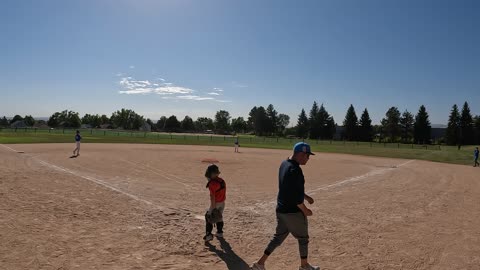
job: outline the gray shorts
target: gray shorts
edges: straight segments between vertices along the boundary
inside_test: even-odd
[[[216,203],[216,207],[215,208],[219,210],[222,214],[222,220],[218,221],[220,222],[223,222],[223,215],[225,207],[225,202],[220,202],[222,203]]]
[[[308,258],[308,245],[309,241],[308,228],[308,219],[304,216],[302,212],[292,213],[280,213],[276,213],[277,218],[277,222],[276,231],[274,236],[267,247],[265,251],[265,255],[270,255],[274,250],[282,244],[289,234],[291,234],[298,240],[300,257],[303,258]]]

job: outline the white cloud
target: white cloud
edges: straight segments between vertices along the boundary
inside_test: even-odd
[[[143,81],[138,81],[138,83],[147,85],[151,85],[151,83],[147,80]]]
[[[122,77],[119,82],[120,87],[122,88],[119,92],[120,94],[135,95],[147,95],[154,94],[161,95],[162,99],[173,100],[209,101],[226,102],[231,102],[224,100],[217,100],[216,97],[222,95],[223,89],[218,88],[214,88],[214,91],[207,93],[203,93],[187,87],[179,86],[169,82],[162,78],[154,79],[155,84],[148,80],[138,80],[132,77]]]
[[[138,88],[136,89],[120,91],[118,92],[121,94],[146,94],[151,93],[151,89]]]
[[[119,91],[120,94],[156,94],[161,95],[184,94],[190,94],[194,92],[194,90],[186,87],[176,86],[170,83],[158,84],[153,84],[147,80],[136,80],[131,77],[125,77],[120,80],[119,84],[124,90]]]
[[[134,69],[136,67],[132,65],[129,66],[130,69]]]
[[[196,101],[215,100],[214,98],[210,97],[204,97],[193,95],[183,95],[179,96],[168,96],[162,97],[162,99],[173,100],[191,100]]]
[[[180,99],[191,100],[195,100],[199,101],[206,100],[214,100],[214,98],[210,97],[202,97],[194,95],[184,95],[182,96],[177,96],[176,98]]]

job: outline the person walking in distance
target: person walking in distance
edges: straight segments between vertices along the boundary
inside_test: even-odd
[[[479,155],[479,149],[477,146],[474,151],[474,167],[480,166],[479,161],[478,163]]]
[[[308,247],[309,243],[308,224],[308,216],[312,216],[312,211],[306,207],[304,203],[305,199],[310,205],[314,203],[314,199],[305,194],[304,186],[305,182],[304,176],[300,165],[306,165],[311,155],[315,155],[311,151],[310,146],[306,143],[300,142],[295,144],[293,156],[282,162],[279,171],[279,190],[277,198],[276,215],[277,224],[276,225],[276,231],[272,239],[266,248],[262,257],[255,263],[251,267],[252,270],[265,270],[265,263],[274,250],[282,244],[290,233],[298,240],[300,257],[300,265],[299,270],[319,270],[320,268],[309,264],[308,259]]]

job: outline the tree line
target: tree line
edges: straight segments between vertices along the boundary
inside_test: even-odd
[[[199,117],[194,121],[189,115],[180,120],[174,115],[168,117],[163,116],[155,122],[138,114],[132,110],[123,108],[115,112],[111,116],[95,114],[86,114],[81,118],[77,112],[66,110],[52,114],[47,121],[37,121],[30,115],[23,117],[16,115],[9,121],[6,117],[0,118],[0,127],[7,127],[15,122],[22,121],[29,127],[40,124],[47,125],[52,128],[79,128],[83,125],[93,128],[136,130],[142,129],[147,123],[153,131],[176,132],[209,132],[221,134],[244,133],[250,133],[260,136],[294,136],[305,139],[322,140],[340,139],[351,141],[371,141],[427,144],[431,143],[431,125],[426,107],[422,104],[415,115],[406,109],[402,114],[396,106],[388,109],[380,125],[373,125],[367,107],[358,119],[354,106],[350,104],[343,121],[343,127],[339,129],[333,117],[328,112],[324,105],[314,102],[308,114],[302,109],[294,127],[288,128],[290,117],[277,111],[272,104],[265,106],[254,106],[250,111],[246,120],[242,117],[233,118],[228,111],[223,110],[217,111],[214,118],[204,117]],[[480,116],[472,116],[468,103],[464,102],[461,112],[456,104],[451,109],[444,142],[450,145],[465,145],[480,143]],[[341,130],[339,135],[337,130]]]
[[[452,107],[449,118],[446,133],[446,143],[450,145],[470,145],[476,143],[480,143],[480,116],[472,117],[469,105],[465,102],[462,109],[461,113],[460,113],[457,105],[455,103]]]
[[[273,105],[271,104],[266,107],[260,106],[255,106],[250,112],[248,119],[241,117],[233,118],[228,111],[223,110],[217,111],[214,118],[204,117],[199,117],[194,121],[190,116],[186,116],[180,121],[174,114],[168,117],[163,116],[155,122],[138,114],[133,110],[123,108],[120,110],[113,112],[111,116],[95,114],[86,114],[81,118],[78,112],[66,110],[52,114],[47,121],[37,121],[30,116],[21,117],[20,115],[16,115],[9,121],[6,117],[0,118],[0,127],[7,127],[16,122],[21,121],[28,127],[32,127],[39,123],[46,125],[51,128],[79,128],[83,125],[93,128],[120,129],[129,130],[138,130],[148,124],[153,131],[180,132],[204,132],[208,131],[222,134],[239,133],[253,133],[264,136],[282,136],[290,123],[290,119],[288,115],[277,112]]]
[[[322,103],[320,108],[315,100],[311,109],[308,118],[304,109],[302,109],[297,122],[296,129],[296,133],[298,137],[303,138],[308,138],[316,140],[321,139],[333,139],[336,131],[336,125],[334,119],[328,112]]]
[[[421,105],[415,116],[406,109],[402,114],[397,107],[392,107],[388,109],[380,125],[373,126],[367,108],[365,108],[359,120],[358,120],[354,106],[350,104],[343,122],[344,129],[342,135],[344,140],[357,141],[371,141],[375,139],[381,142],[394,142],[411,143],[426,144],[430,143],[431,137],[431,124],[429,120],[429,116],[424,105]]]
[[[343,124],[344,129],[341,137],[346,140],[357,141],[370,141],[374,139],[383,142],[395,142],[425,144],[431,144],[431,133],[432,129],[428,113],[425,106],[421,105],[416,115],[414,115],[406,109],[402,114],[397,107],[392,107],[388,109],[379,126],[372,126],[370,118],[367,109],[364,110],[359,121],[354,108],[351,104],[347,111]],[[460,113],[457,104],[453,105],[443,141],[449,145],[468,145],[480,143],[480,116],[472,116],[469,105],[466,101]]]

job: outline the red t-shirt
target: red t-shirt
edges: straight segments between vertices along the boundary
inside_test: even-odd
[[[219,202],[224,202],[226,198],[226,186],[225,181],[221,178],[217,178],[215,179],[211,179],[208,185],[209,190],[211,195],[215,195],[215,202],[221,203]]]

